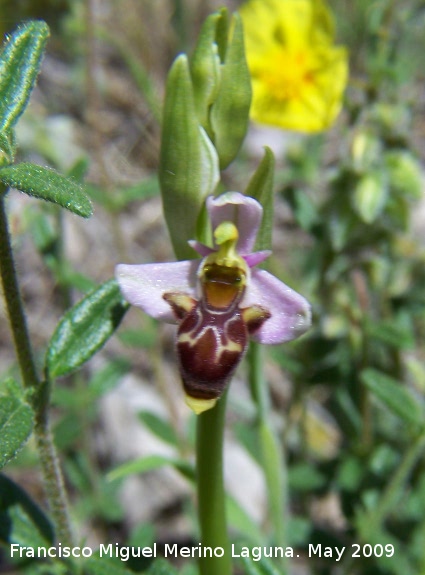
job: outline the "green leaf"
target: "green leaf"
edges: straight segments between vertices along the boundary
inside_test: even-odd
[[[5,132],[12,128],[26,107],[38,73],[44,48],[49,34],[49,29],[46,23],[41,20],[37,21],[31,21],[19,28],[9,37],[0,54],[0,132]]]
[[[0,169],[0,180],[6,185],[17,189],[33,197],[55,203],[67,209],[76,214],[86,218],[90,217],[93,212],[90,200],[77,182],[47,168],[28,163],[21,163]]]
[[[0,473],[0,540],[9,543],[17,543],[24,546],[45,546],[46,542],[52,544],[54,537],[54,533],[52,525],[49,519],[38,506],[21,487],[5,476]]]
[[[131,461],[120,466],[115,469],[108,474],[108,479],[111,481],[125,477],[129,475],[146,473],[160,468],[166,466],[172,466],[188,479],[193,481],[195,477],[195,473],[192,465],[183,460],[174,458],[156,455],[152,455],[139,459]]]
[[[159,417],[153,413],[145,411],[141,411],[138,415],[143,422],[150,431],[155,435],[165,442],[173,446],[177,446],[177,438],[174,430],[170,424]]]
[[[254,198],[259,201],[263,208],[263,216],[259,232],[258,233],[255,248],[257,250],[272,249],[273,210],[274,204],[273,190],[274,170],[275,161],[273,152],[270,148],[265,147],[264,156],[257,169],[251,178],[245,192],[246,195]]]
[[[16,395],[6,390],[0,394],[0,469],[10,460],[13,459],[26,442],[31,433],[33,425],[33,412],[29,405],[25,403]]]
[[[393,347],[404,350],[413,349],[415,345],[415,338],[413,330],[413,327],[410,322],[408,316],[399,316],[390,321],[372,322],[367,322],[365,327],[368,335]]]
[[[68,374],[82,366],[87,361],[103,346],[118,326],[129,306],[122,297],[117,283],[113,278],[91,292],[65,314],[55,330],[49,345],[46,357],[46,369],[50,377],[54,378]]]
[[[408,424],[416,426],[423,426],[424,418],[424,409],[416,397],[396,380],[377,370],[369,368],[361,372],[361,379],[371,392],[394,414]]]
[[[226,496],[226,515],[228,518],[228,523],[232,530],[235,530],[243,536],[258,545],[265,543],[264,534],[259,527],[235,499],[230,496]]]

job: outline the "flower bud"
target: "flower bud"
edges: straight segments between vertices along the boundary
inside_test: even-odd
[[[186,55],[180,55],[175,61],[168,75],[166,87],[161,144],[159,175],[165,218],[177,258],[181,259],[193,257],[193,252],[186,242],[195,236],[196,222],[205,198],[213,192],[219,180],[218,158],[215,149],[204,130],[199,125],[195,106],[192,83]]]
[[[219,52],[219,47],[217,43],[217,32],[224,24],[227,29],[227,11],[223,10],[210,15],[205,21],[202,27],[196,47],[190,61],[190,69],[192,78],[194,99],[199,121],[206,131],[212,137],[210,122],[210,109],[216,98],[218,93],[220,83],[221,71],[221,64]]]
[[[221,169],[226,168],[235,157],[244,139],[248,127],[250,106],[252,93],[250,75],[245,57],[242,23],[239,14],[234,14],[232,21],[232,36],[229,41],[224,60],[222,64],[220,87],[215,101],[212,106],[210,118],[214,144],[218,153]]]

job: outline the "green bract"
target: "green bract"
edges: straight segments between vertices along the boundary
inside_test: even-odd
[[[274,155],[270,147],[265,147],[264,156],[257,169],[251,178],[244,194],[255,198],[263,206],[263,215],[255,246],[256,250],[271,249],[272,245],[273,211],[274,200],[273,193],[274,168],[275,164]]]
[[[251,80],[245,57],[242,23],[239,17],[236,13],[233,17],[233,33],[227,49],[224,62],[222,66],[220,86],[216,99],[211,110],[211,124],[214,136],[213,140],[219,156],[221,169],[226,168],[235,157],[244,139],[248,127],[251,98]]]
[[[197,45],[191,59],[191,71],[196,109],[200,123],[206,130],[217,150],[221,169],[227,167],[237,154],[247,131],[251,98],[251,85],[250,76],[245,57],[242,24],[238,14],[233,15],[230,27],[231,31],[230,37],[227,9],[222,10],[208,17],[202,28]]]
[[[164,213],[176,256],[180,259],[193,258],[193,251],[187,244],[188,240],[195,237],[196,221],[205,198],[213,192],[219,180],[218,161],[217,154],[204,129],[199,125],[196,112],[188,61],[186,55],[181,55],[175,61],[169,73],[166,86],[159,174],[163,203]]]

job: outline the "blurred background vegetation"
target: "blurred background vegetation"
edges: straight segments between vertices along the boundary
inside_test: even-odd
[[[265,351],[276,427],[285,447],[288,470],[289,543],[301,556],[293,562],[291,573],[334,574],[425,573],[425,401],[425,276],[424,225],[425,95],[424,91],[425,3],[419,0],[332,0],[338,42],[347,46],[350,56],[350,77],[343,110],[334,128],[312,137],[253,127],[238,158],[224,173],[227,189],[244,189],[265,144],[272,146],[277,158],[273,272],[313,302],[314,329],[299,341]],[[0,0],[0,32],[5,35],[27,18],[43,18],[52,31],[37,88],[17,131],[20,155],[84,180],[95,205],[95,216],[88,223],[16,194],[8,203],[32,335],[41,355],[60,314],[95,283],[112,277],[116,262],[167,261],[173,256],[162,217],[157,175],[162,97],[168,68],[178,51],[191,51],[203,19],[223,2],[192,0],[138,0],[60,1]],[[117,335],[83,373],[63,380],[55,391],[55,436],[62,458],[77,531],[93,546],[110,541],[142,546],[157,541],[197,545],[193,496],[190,486],[194,420],[183,405],[172,350],[173,332],[132,310]],[[228,432],[229,517],[234,540],[267,545],[273,540],[264,502],[259,449],[252,431],[255,414],[244,384],[243,366],[231,389]],[[308,543],[337,546],[394,544],[395,553],[391,558],[371,556],[342,560],[307,558]],[[31,442],[6,471],[38,501],[43,501]],[[0,330],[0,368],[3,376],[17,372],[8,330]],[[116,466],[138,457],[137,475],[130,467],[112,482],[107,474]],[[3,566],[9,573],[34,566],[8,564],[3,551]],[[182,573],[196,573],[196,564],[178,565]],[[227,2],[228,10],[237,10],[239,1]],[[127,565],[140,572],[146,564]],[[258,499],[248,488],[258,486]]]

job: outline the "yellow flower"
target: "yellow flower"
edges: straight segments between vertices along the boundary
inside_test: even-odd
[[[283,128],[305,132],[316,132],[326,129],[333,123],[340,110],[348,73],[347,54],[345,48],[334,45],[334,28],[332,16],[327,6],[320,0],[250,0],[240,9],[245,31],[246,55],[252,78],[253,96],[251,116],[254,121]]]

